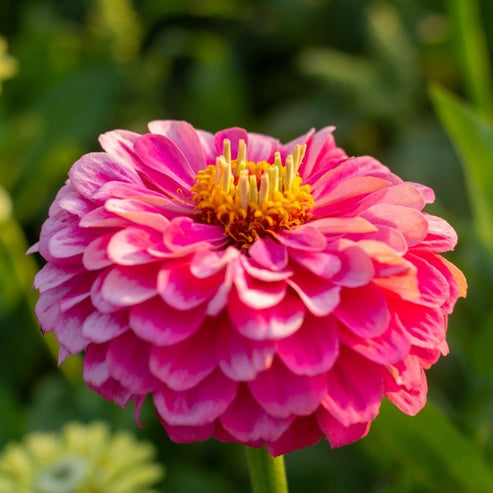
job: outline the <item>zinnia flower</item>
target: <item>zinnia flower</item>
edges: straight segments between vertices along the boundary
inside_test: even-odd
[[[0,456],[0,493],[83,493],[104,492],[133,493],[137,491],[144,493],[152,493],[150,487],[163,476],[163,466],[152,462],[155,451],[151,444],[137,441],[130,433],[121,431],[112,435],[105,423],[94,423],[86,425],[78,423],[71,423],[64,426],[60,433],[36,432],[28,434],[20,444],[9,443]]]
[[[212,438],[257,447],[265,445],[274,456],[313,444],[325,436],[334,448],[365,437],[384,396],[407,414],[416,414],[425,404],[427,388],[425,370],[448,351],[445,339],[447,319],[459,295],[465,296],[466,283],[460,271],[439,254],[454,247],[457,235],[445,220],[421,211],[435,198],[431,188],[403,181],[372,157],[349,157],[333,142],[333,128],[312,131],[288,143],[237,128],[224,129],[214,135],[178,121],[156,121],[149,124],[150,133],[142,135],[120,130],[105,133],[99,138],[104,151],[85,155],[70,168],[69,179],[57,195],[41,232],[40,242],[32,248],[48,261],[34,281],[41,294],[35,310],[45,333],[53,330],[60,344],[59,360],[84,350],[84,379],[93,390],[122,406],[135,399],[138,408],[149,394],[163,426],[173,441],[188,442]]]

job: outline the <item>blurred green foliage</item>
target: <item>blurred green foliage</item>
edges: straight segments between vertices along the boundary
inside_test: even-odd
[[[468,300],[460,302],[449,328],[450,355],[429,371],[430,404],[418,417],[408,418],[386,403],[366,440],[334,451],[325,442],[286,457],[291,491],[399,493],[493,491],[493,312],[491,302],[493,282],[493,201],[493,141],[491,69],[493,46],[493,3],[488,1],[440,0],[168,0],[21,0],[0,3],[0,283],[0,445],[33,429],[56,429],[69,420],[105,419],[115,427],[136,430],[132,409],[122,411],[85,388],[79,376],[79,361],[67,362],[62,375],[41,336],[31,309],[36,298],[30,288],[38,260],[24,254],[29,244],[35,242],[49,205],[65,178],[70,165],[83,153],[98,149],[97,134],[114,127],[144,131],[146,122],[158,118],[184,119],[211,132],[233,124],[288,140],[313,127],[336,124],[338,142],[352,154],[373,154],[407,180],[422,182],[436,189],[437,203],[430,209],[448,219],[459,230],[460,245],[449,257],[465,271],[470,285]],[[169,442],[150,409],[145,406],[141,417],[147,426],[138,433],[157,444],[168,473],[162,489],[173,493],[249,491],[246,462],[240,447],[211,442],[180,446]],[[427,88],[434,86],[429,99]]]

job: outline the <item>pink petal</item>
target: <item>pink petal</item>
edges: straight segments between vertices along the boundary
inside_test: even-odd
[[[224,250],[211,250],[207,248],[196,249],[190,264],[190,272],[196,277],[201,279],[209,277],[223,270],[226,266],[234,261],[241,253],[234,247],[228,247]]]
[[[286,247],[283,245],[270,238],[262,239],[264,238],[258,238],[249,249],[249,254],[252,259],[262,266],[273,271],[281,271],[288,265],[288,256]]]
[[[270,367],[272,363],[275,352],[275,342],[268,340],[263,340],[257,341],[243,336],[231,327],[226,319],[219,323],[219,327],[215,344],[217,357],[219,365],[224,374],[234,381],[246,381],[253,380],[258,373]]]
[[[366,254],[370,256],[373,262],[376,277],[386,277],[404,273],[410,269],[412,265],[392,248],[386,244],[379,241],[371,240],[362,240],[358,242],[358,246],[362,248]]]
[[[335,365],[328,373],[326,378],[327,392],[322,402],[323,406],[344,426],[348,426],[358,423],[365,423],[372,420],[377,416],[384,393],[383,378],[382,374],[384,370],[381,366],[375,364],[349,350],[341,350],[340,355]]]
[[[117,338],[110,341],[107,357],[108,368],[111,376],[117,380],[127,389],[131,392],[140,395],[146,394],[155,390],[159,387],[159,382],[149,371],[148,364],[150,353],[150,345],[133,335],[131,331],[128,331]]]
[[[122,387],[120,383],[115,380],[110,376],[106,360],[107,348],[107,344],[98,345],[94,344],[90,344],[87,349],[85,354],[83,371],[84,379],[88,386],[97,392],[105,398],[114,402],[123,408],[133,397],[132,393]]]
[[[102,206],[94,209],[83,216],[78,225],[83,228],[117,228],[124,227],[131,225],[131,221],[117,215],[105,209],[106,207]]]
[[[157,294],[157,270],[155,265],[145,265],[143,266],[117,266],[110,271],[104,280],[101,287],[101,296],[108,302],[113,305],[123,307],[135,305],[151,298]]]
[[[148,128],[152,133],[162,135],[174,142],[184,155],[195,175],[198,171],[206,167],[205,158],[199,138],[193,126],[184,121],[168,120],[163,121],[153,121],[148,124]]]
[[[343,209],[349,205],[353,211],[358,211],[357,204],[370,193],[386,188],[390,184],[387,180],[371,176],[355,176],[334,184],[329,179],[323,186],[317,186],[313,194],[315,201],[315,206],[314,213],[317,215],[329,215],[328,212],[331,211],[333,216],[335,211]],[[323,184],[322,179],[319,184]]]
[[[421,294],[420,301],[418,302],[435,306],[440,306],[446,301],[450,294],[450,286],[443,274],[431,264],[419,256],[411,254],[405,256],[417,269],[417,275],[419,290]]]
[[[79,275],[84,271],[78,266],[59,266],[47,262],[35,276],[33,287],[41,293],[61,285]]]
[[[376,204],[360,214],[375,224],[388,226],[394,228],[403,234],[407,241],[409,246],[415,245],[421,242],[426,236],[428,229],[428,222],[422,213],[413,209],[396,205],[382,204]]]
[[[307,416],[297,417],[282,436],[274,442],[267,444],[267,449],[271,455],[276,456],[282,455],[295,450],[311,446],[318,442],[322,437],[322,433],[315,417],[313,414]]]
[[[142,184],[142,182],[136,170],[127,162],[120,160],[102,152],[86,154],[73,164],[69,172],[70,182],[79,193],[84,197],[90,199],[104,183],[111,181]]]
[[[258,374],[253,381],[248,382],[248,386],[253,396],[260,406],[268,413],[279,418],[286,418],[292,415],[307,415],[316,410],[327,391],[327,387],[325,374],[313,376],[295,375],[276,359],[270,368]]]
[[[108,314],[101,313],[97,311],[93,311],[85,320],[82,326],[82,334],[93,343],[104,343],[123,334],[129,327],[127,311]]]
[[[35,307],[35,314],[44,333],[53,331],[55,327],[56,321],[60,313],[59,301],[64,295],[70,291],[70,286],[55,287],[47,290],[41,293]]]
[[[219,156],[223,154],[223,143],[225,139],[229,139],[231,144],[231,151],[232,159],[237,159],[239,140],[244,140],[247,145],[247,153],[249,150],[248,145],[249,141],[247,132],[243,128],[233,127],[226,129],[220,131],[215,134],[215,139],[216,155]]]
[[[218,154],[216,150],[215,141],[215,136],[211,133],[203,130],[195,129],[200,142],[205,158],[207,164],[215,164],[216,158],[217,156],[222,154],[222,148],[220,153]]]
[[[427,390],[428,390],[426,378],[424,370],[420,367],[419,371],[420,375],[420,381],[418,385],[408,388],[398,385],[390,373],[386,372],[384,375],[385,389],[385,396],[397,407],[406,414],[413,416],[417,414],[422,409],[426,403]]]
[[[89,301],[85,301],[59,314],[55,322],[54,330],[57,341],[67,349],[71,354],[75,354],[85,349],[90,341],[82,334],[82,327],[85,320],[93,311],[93,307]]]
[[[133,168],[138,159],[134,150],[134,144],[140,136],[140,134],[125,130],[114,130],[104,133],[99,136],[99,142],[102,148],[109,154],[114,157],[124,161],[131,165]]]
[[[222,227],[197,223],[188,217],[178,217],[173,219],[164,231],[163,238],[164,245],[172,251],[185,252],[188,247],[191,247],[190,250],[194,250],[203,244],[208,246],[213,245],[217,247],[223,246],[227,240]]]
[[[161,174],[163,179],[161,186],[171,189],[176,189],[176,185],[171,184],[173,181],[180,186],[188,190],[192,187],[196,173],[191,166],[184,154],[174,142],[168,138],[160,135],[152,134],[145,134],[138,139],[135,144],[135,150],[140,159],[150,168]]]
[[[254,340],[274,339],[278,339],[289,336],[297,330],[301,326],[305,312],[305,308],[298,298],[292,295],[287,295],[278,305],[264,309],[253,309],[247,308],[238,300],[238,295],[232,294],[228,307],[228,314],[235,328],[243,335]]]
[[[170,346],[153,346],[150,355],[149,366],[151,371],[158,379],[166,384],[171,390],[182,391],[187,390],[195,386],[212,372],[216,367],[217,363],[217,359],[214,351],[207,349],[210,344],[211,336],[208,326],[206,329],[197,331],[189,337],[183,341]]]
[[[175,344],[187,338],[195,332],[203,321],[205,317],[204,308],[200,307],[188,310],[178,310],[166,304],[159,297],[155,297],[145,302],[132,307],[130,311],[130,318],[129,323],[133,331],[141,338],[153,344],[162,345],[168,345]]]
[[[337,155],[335,141],[332,134],[336,127],[330,126],[332,127],[326,127],[318,131],[308,139],[307,144],[308,144],[302,167],[300,168],[300,172],[303,178],[305,179],[318,170],[320,161],[322,157],[326,159],[330,157],[332,153]]]
[[[406,239],[402,233],[393,228],[379,224],[376,230],[368,233],[351,235],[351,239],[359,243],[362,241],[372,241],[384,244],[393,249],[396,254],[402,256],[408,251],[408,247]]]
[[[324,217],[319,219],[316,219],[310,222],[310,226],[315,227],[320,232],[326,235],[332,235],[339,236],[343,234],[360,233],[364,233],[366,234],[377,231],[377,227],[367,220],[360,217]]]
[[[239,298],[241,302],[251,308],[260,310],[275,307],[285,296],[287,287],[285,281],[280,281],[264,282],[253,277],[246,272],[243,266],[243,262],[236,262],[233,277],[233,281],[236,286]]]
[[[307,315],[301,328],[290,336],[279,340],[277,352],[280,358],[289,370],[296,374],[301,375],[313,376],[327,371],[332,367],[336,360],[339,352],[339,344],[337,322],[331,317],[320,318],[309,315]]]
[[[313,315],[321,317],[332,313],[339,303],[340,297],[340,287],[335,286],[328,281],[313,275],[308,272],[297,271],[294,276],[286,281],[296,292],[301,300]]]
[[[256,261],[252,260],[249,256],[240,255],[235,265],[240,271],[239,275],[246,277],[250,276],[256,281],[264,281],[268,284],[278,281],[283,281],[287,279],[292,275],[292,271],[289,269],[283,269],[282,271],[274,270],[258,265]]]
[[[113,262],[120,265],[136,265],[148,263],[157,260],[146,251],[161,240],[161,235],[154,230],[140,227],[130,227],[119,231],[112,236],[107,245],[107,254],[109,259]]]
[[[393,305],[399,319],[401,321],[412,344],[419,347],[434,348],[445,339],[446,331],[446,318],[441,310],[437,308],[422,306],[411,303],[396,300]]]
[[[113,264],[113,261],[107,256],[107,247],[113,235],[111,232],[98,237],[90,243],[84,250],[82,258],[82,263],[85,269],[90,270],[100,270]]]
[[[345,345],[366,358],[379,364],[386,365],[392,364],[403,359],[409,353],[411,346],[409,338],[400,322],[395,316],[390,321],[389,326],[383,334],[374,338],[366,338],[360,337],[349,330],[341,330],[340,335],[341,340]]]
[[[336,419],[324,408],[320,407],[317,412],[317,420],[319,425],[329,442],[332,448],[335,448],[352,443],[366,436],[369,432],[371,421],[364,423],[357,423],[349,426],[345,426]]]
[[[280,142],[277,139],[261,134],[250,132],[248,133],[247,158],[249,161],[258,162],[262,161],[273,162],[274,153],[279,149]]]
[[[416,187],[409,183],[400,183],[395,185],[384,188],[372,193],[361,201],[358,206],[357,213],[374,205],[382,203],[403,206],[421,211],[425,205],[425,201],[422,194]]]
[[[75,223],[65,225],[66,226],[54,233],[48,241],[48,249],[51,255],[56,258],[66,258],[75,256],[81,254],[94,237],[94,233],[85,231]]]
[[[341,262],[335,254],[323,252],[306,252],[299,250],[290,250],[290,258],[297,262],[304,268],[308,270],[316,276],[325,279],[331,279],[341,268]]]
[[[347,240],[340,240],[338,243],[337,254],[341,263],[341,268],[331,280],[336,284],[342,286],[353,288],[359,287],[368,284],[375,274],[375,270],[372,261],[366,252],[358,245]]]
[[[107,301],[102,295],[102,287],[105,280],[110,271],[104,269],[96,278],[93,284],[91,291],[91,301],[93,305],[99,312],[104,313],[111,313],[117,311],[122,308]]]
[[[195,308],[211,298],[212,298],[222,283],[224,276],[222,272],[204,279],[195,278],[190,271],[190,267],[188,263],[182,263],[175,265],[168,263],[163,266],[159,272],[157,284],[157,290],[165,302],[179,310],[186,310]]]
[[[169,221],[163,213],[164,211],[160,208],[137,199],[110,199],[106,201],[104,208],[108,211],[133,223],[154,229],[161,232],[165,231],[169,223]]]
[[[223,413],[231,403],[235,397],[237,389],[237,384],[223,375],[220,371],[215,371],[196,386],[191,389],[181,392],[171,390],[163,385],[153,396],[154,404],[157,412],[161,419],[173,426],[200,426],[211,423]]]
[[[457,243],[457,234],[453,228],[442,218],[424,213],[423,214],[427,221],[428,225],[428,233],[421,243],[415,247],[422,249],[430,250],[434,252],[446,252],[454,249]]]
[[[211,437],[214,430],[214,423],[210,423],[200,426],[174,426],[170,425],[166,422],[158,415],[165,430],[171,440],[177,443],[191,443],[205,441]]]
[[[90,273],[83,273],[75,278],[70,284],[70,290],[59,300],[60,309],[63,313],[90,297],[94,276]]]
[[[283,231],[273,234],[280,243],[288,247],[305,251],[318,251],[323,250],[327,243],[327,240],[319,230],[309,224],[306,224],[292,231]]]
[[[76,216],[81,217],[91,210],[93,206],[92,203],[80,195],[70,183],[62,187],[58,193],[52,207],[58,207]],[[51,213],[52,211],[50,207]]]
[[[341,291],[340,303],[335,310],[335,316],[340,320],[358,336],[372,338],[381,335],[387,328],[389,323],[390,317],[385,296],[381,293],[382,292],[371,283],[365,286],[357,288],[346,288]]]
[[[221,423],[228,432],[239,441],[244,442],[253,442],[259,440],[266,442],[275,441],[286,431],[293,419],[292,417],[282,419],[271,416],[262,409],[253,398],[247,387],[243,385],[240,385],[235,399],[224,413],[220,417]]]

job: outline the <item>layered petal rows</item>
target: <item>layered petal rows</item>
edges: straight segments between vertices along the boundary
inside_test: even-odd
[[[134,400],[139,407],[149,395],[166,432],[178,443],[214,438],[254,446],[266,445],[271,454],[277,455],[308,446],[325,436],[334,448],[357,440],[366,435],[384,396],[407,414],[415,414],[425,405],[427,386],[424,371],[449,350],[445,339],[447,319],[458,297],[465,295],[466,285],[463,274],[440,254],[455,247],[456,233],[443,219],[423,212],[424,205],[435,200],[432,190],[420,184],[405,182],[372,157],[348,157],[335,143],[331,128],[309,133],[285,145],[272,138],[232,127],[214,135],[179,121],[157,121],[149,124],[150,133],[141,135],[127,131],[112,131],[100,136],[103,152],[86,154],[71,167],[68,180],[58,194],[43,225],[39,243],[32,248],[48,261],[34,279],[40,296],[35,310],[44,333],[53,331],[60,345],[59,361],[84,350],[84,379],[93,390],[122,406]],[[294,155],[300,158],[298,177],[309,188],[314,205],[309,219],[293,227],[267,229],[247,244],[236,245],[225,226],[199,217],[192,191],[198,175],[223,154],[227,140],[233,161],[246,149],[247,162],[268,163]],[[307,145],[301,161],[298,146]]]

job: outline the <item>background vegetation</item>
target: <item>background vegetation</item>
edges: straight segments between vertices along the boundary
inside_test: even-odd
[[[161,490],[176,493],[249,491],[246,464],[241,447],[211,442],[179,446],[169,441],[148,407],[143,412],[144,430],[135,426],[132,408],[123,412],[84,387],[77,358],[58,369],[49,348],[53,341],[41,337],[32,310],[36,295],[30,290],[39,259],[24,256],[28,245],[35,242],[49,205],[72,163],[84,152],[98,150],[97,135],[111,128],[125,128],[143,132],[147,121],[162,118],[184,119],[211,132],[234,124],[289,140],[313,127],[337,125],[336,140],[351,154],[373,154],[405,179],[424,183],[436,189],[437,201],[430,210],[445,217],[458,230],[461,243],[450,257],[466,273],[470,286],[468,300],[460,302],[449,324],[450,354],[429,371],[429,405],[415,418],[406,417],[386,403],[366,440],[334,451],[324,442],[286,457],[291,492],[493,492],[493,262],[493,97],[489,53],[493,53],[493,2],[486,0],[134,0],[18,0],[0,2],[0,81],[4,79],[0,101],[0,445],[19,438],[32,429],[57,429],[68,420],[104,418],[116,429],[127,428],[155,443],[168,471]]]

